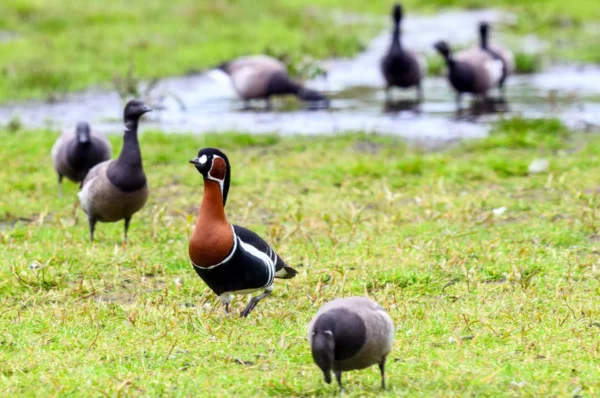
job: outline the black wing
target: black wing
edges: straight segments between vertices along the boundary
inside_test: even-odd
[[[285,274],[280,276],[275,276],[279,278],[288,279],[293,277],[298,273],[293,268],[289,267],[271,247],[267,242],[254,232],[246,228],[236,225],[232,225],[237,236],[244,242],[251,245],[268,256],[274,261],[276,273],[285,268]]]

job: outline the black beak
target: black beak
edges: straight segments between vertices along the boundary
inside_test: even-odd
[[[328,371],[326,372],[324,372],[325,383],[330,384],[332,380],[331,375],[332,374]]]
[[[141,110],[143,114],[144,113],[147,113],[152,111],[152,109],[148,106],[145,104],[144,104]]]
[[[194,158],[194,159],[189,160],[189,163],[193,164],[197,166],[199,166],[199,163],[198,158]]]

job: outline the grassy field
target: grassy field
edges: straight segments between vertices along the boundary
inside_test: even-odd
[[[307,347],[305,327],[320,305],[337,296],[368,295],[387,308],[397,327],[395,346],[388,363],[389,396],[591,396],[600,394],[599,370],[600,296],[598,185],[600,170],[600,137],[573,135],[556,121],[500,121],[490,138],[464,144],[442,152],[424,152],[389,137],[355,134],[323,138],[262,136],[235,134],[197,136],[144,133],[140,139],[152,195],[146,207],[133,219],[129,245],[121,245],[122,224],[99,224],[96,244],[90,246],[84,214],[74,207],[77,187],[67,183],[64,198],[58,198],[49,152],[56,134],[43,131],[1,132],[4,166],[0,171],[0,396],[306,396],[334,394],[337,388],[325,385]],[[222,148],[232,161],[233,177],[227,211],[230,221],[250,227],[262,234],[299,273],[294,280],[276,283],[275,291],[248,319],[226,318],[217,299],[194,273],[187,259],[187,242],[202,195],[202,180],[188,161],[204,145]],[[380,395],[377,368],[345,375],[348,396]],[[536,158],[550,160],[547,173],[528,175],[528,165]],[[233,302],[237,312],[243,308],[244,299]],[[121,137],[110,137],[118,150]]]
[[[129,77],[148,79],[183,74],[209,67],[239,55],[265,52],[282,58],[292,65],[299,64],[306,54],[317,59],[332,56],[348,56],[360,51],[383,26],[384,18],[353,18],[352,15],[382,16],[389,12],[392,1],[292,0],[262,0],[259,6],[252,0],[193,1],[189,0],[134,0],[124,1],[88,0],[85,5],[71,0],[2,0],[0,7],[0,102],[26,98],[55,99],[64,93],[92,86],[112,87],[125,85]],[[551,41],[551,54],[555,57],[595,62],[600,61],[597,26],[593,25],[600,17],[600,8],[591,0],[574,0],[566,3],[561,0],[541,0],[524,2],[520,0],[410,0],[402,2],[410,12],[432,12],[444,7],[477,7],[490,6],[512,10],[519,15],[519,22],[511,28],[518,34],[536,33]]]

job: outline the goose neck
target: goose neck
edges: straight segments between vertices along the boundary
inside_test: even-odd
[[[123,146],[117,162],[122,165],[142,167],[142,161],[137,132],[138,128],[138,120],[129,120],[125,122],[126,127],[123,140]]]
[[[220,184],[215,181],[204,179],[204,193],[199,213],[197,224],[200,225],[209,225],[213,223],[227,223],[224,207]]]

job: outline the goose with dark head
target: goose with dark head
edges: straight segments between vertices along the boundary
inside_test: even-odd
[[[76,127],[76,132],[78,143],[84,145],[90,142],[91,138],[91,130],[89,124],[86,122],[79,122]]]
[[[454,55],[448,45],[445,41],[440,41],[433,45],[444,59],[448,69],[448,80],[456,92],[456,97],[457,109],[460,110],[461,106],[461,97],[465,93],[486,97],[488,91],[497,85],[502,75],[502,63],[486,52],[479,49],[472,49],[460,52]]]
[[[110,143],[104,136],[92,132],[90,125],[86,122],[79,122],[74,130],[65,131],[56,141],[51,151],[54,168],[58,176],[59,193],[62,193],[62,179],[65,177],[74,182],[82,182],[90,169],[96,165],[110,158],[112,150]]]
[[[504,97],[505,93],[504,85],[508,76],[514,72],[515,62],[514,54],[508,49],[495,45],[490,44],[489,37],[490,25],[486,22],[481,22],[479,26],[480,44],[480,48],[492,56],[493,58],[502,62],[502,75],[498,83],[498,86],[502,97]]]
[[[329,105],[328,99],[322,94],[314,90],[306,88],[291,79],[285,65],[277,59],[264,55],[252,55],[238,58],[221,64],[218,69],[227,74],[239,98],[243,100],[247,108],[250,100],[264,100],[267,109],[271,109],[271,97],[283,95],[295,95],[301,100],[314,106],[325,107]]]
[[[412,87],[415,87],[417,91],[417,99],[420,103],[423,98],[422,81],[426,73],[426,62],[424,57],[411,50],[404,47],[401,38],[401,23],[403,16],[403,10],[401,4],[395,4],[392,11],[393,23],[393,28],[391,42],[389,49],[382,59],[380,64],[381,70],[386,82],[386,97],[390,99],[392,89],[396,87],[404,89]]]
[[[258,291],[263,293],[252,298],[240,315],[246,317],[260,301],[272,293],[274,278],[290,279],[298,273],[285,263],[266,241],[250,230],[228,222],[225,212],[225,206],[228,198],[231,174],[231,168],[229,160],[223,152],[214,148],[204,148],[199,151],[196,157],[190,160],[203,178],[204,193],[195,227],[189,242],[188,251],[192,265],[197,274],[220,299],[225,306],[225,310],[229,314],[229,305],[235,294],[248,294]]]
[[[343,371],[363,369],[378,364],[381,374],[381,386],[385,390],[385,363],[393,345],[394,335],[394,323],[383,308],[368,298],[362,297],[349,297],[351,298],[336,299],[322,306],[308,326],[308,338],[313,359],[323,373],[326,383],[331,383],[331,372],[333,371],[341,391],[343,389],[341,377]]]
[[[123,113],[125,128],[123,139],[123,146],[117,159],[105,161],[92,168],[83,182],[79,197],[83,210],[87,213],[90,230],[90,238],[93,243],[96,222],[113,222],[124,220],[124,240],[127,241],[127,234],[132,216],[144,206],[149,194],[146,177],[143,168],[141,151],[138,140],[138,126],[141,116],[152,110],[140,100],[131,100],[126,105]]]

